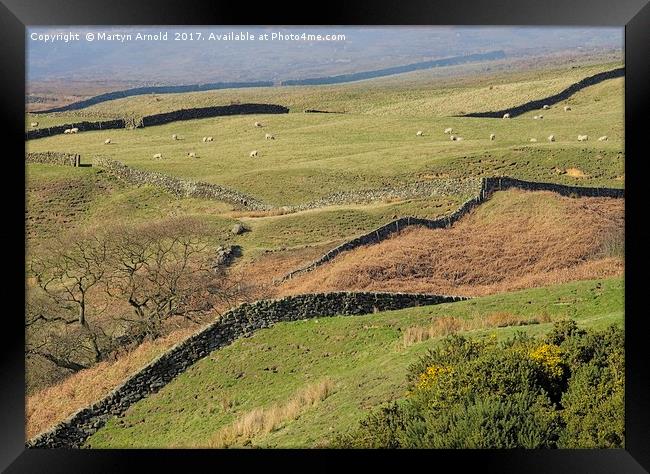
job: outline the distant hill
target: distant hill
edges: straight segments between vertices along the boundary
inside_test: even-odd
[[[156,27],[130,28],[130,32],[141,31],[147,33],[164,30],[169,32],[169,41],[108,41],[42,42],[29,40],[31,33],[81,32],[82,39],[87,31],[125,32],[124,28],[40,28],[29,28],[27,43],[27,73],[29,85],[44,81],[124,81],[133,82],[132,87],[220,82],[286,81],[356,73],[457,56],[501,50],[510,56],[570,50],[623,49],[623,30],[618,28],[446,27],[328,27],[310,28],[258,27],[192,28]],[[255,34],[279,32],[284,33],[345,34],[345,41],[270,40],[266,41],[175,41],[173,32],[199,33],[203,35],[250,32]]]

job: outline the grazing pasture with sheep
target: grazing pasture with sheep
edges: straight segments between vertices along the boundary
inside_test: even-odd
[[[264,100],[290,105],[290,113],[255,117],[233,116],[184,121],[157,126],[110,131],[114,146],[102,147],[101,131],[88,131],[65,137],[57,135],[27,142],[28,151],[74,151],[91,163],[94,154],[116,159],[130,166],[235,188],[277,206],[298,204],[339,192],[401,186],[437,173],[451,177],[476,176],[507,171],[508,175],[533,180],[557,180],[570,185],[570,177],[553,175],[553,166],[581,168],[587,176],[581,182],[585,185],[620,185],[623,171],[622,150],[623,127],[621,90],[623,79],[611,79],[579,91],[567,100],[573,108],[571,114],[564,113],[561,103],[544,111],[544,120],[531,120],[540,113],[534,110],[505,120],[486,118],[465,118],[454,113],[497,109],[509,104],[513,106],[529,99],[531,90],[541,95],[550,94],[581,76],[617,67],[609,64],[549,73],[543,73],[512,83],[507,74],[499,78],[507,93],[503,94],[479,84],[439,87],[432,97],[413,105],[389,94],[398,79],[366,81],[362,90],[358,85],[327,86],[334,90],[326,96],[318,96],[314,88],[297,89],[291,92],[280,90],[274,98],[269,91],[237,90],[241,103]],[[226,90],[212,93],[173,94],[156,103],[157,107],[186,102],[223,103],[235,92]],[[318,105],[320,100],[347,106],[350,112],[343,114],[302,114],[303,107]],[[187,143],[214,142],[201,151],[202,160],[185,161]],[[434,85],[420,78],[416,83],[405,83],[415,97],[430,90]],[[122,109],[136,108],[145,98],[116,99]],[[577,135],[608,136],[608,141],[576,141]],[[343,98],[348,90],[358,90],[361,97],[351,105]],[[253,162],[239,159],[252,151],[257,150],[265,159]],[[164,162],[151,161],[152,148],[165,156]],[[529,142],[531,137],[546,137],[554,135],[554,141]],[[91,107],[106,113],[111,104],[104,103]],[[259,135],[257,123],[272,131]],[[455,137],[463,136],[462,143],[450,137],[452,129]],[[280,134],[283,140],[271,139]],[[381,92],[382,102],[376,99]]]

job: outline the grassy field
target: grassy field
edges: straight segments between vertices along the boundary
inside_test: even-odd
[[[516,329],[543,333],[556,318],[573,317],[586,327],[622,322],[622,280],[608,277],[622,274],[621,254],[608,254],[609,237],[622,228],[622,202],[562,198],[546,193],[501,192],[453,228],[435,234],[415,228],[379,245],[346,254],[331,264],[286,286],[270,286],[272,280],[312,260],[342,242],[404,215],[434,218],[455,210],[468,196],[466,191],[409,199],[380,198],[372,202],[336,202],[325,207],[290,213],[277,208],[269,212],[241,211],[226,203],[192,198],[178,198],[154,186],[133,187],[120,182],[98,168],[28,164],[26,179],[28,252],[39,252],[38,244],[66,231],[189,218],[202,222],[213,247],[238,244],[243,253],[231,269],[259,288],[263,296],[341,288],[447,292],[486,296],[467,302],[350,318],[336,317],[279,325],[210,355],[153,397],[143,400],[88,440],[92,447],[195,447],[217,443],[218,432],[255,413],[255,409],[274,410],[287,418],[268,434],[250,436],[253,446],[317,446],[363,417],[369,408],[403,395],[405,367],[439,340],[438,335],[420,343],[405,344],[406,337],[441,321],[454,320],[458,329],[475,334],[510,335]],[[145,115],[184,108],[250,102],[275,103],[291,107],[290,114],[219,117],[130,130],[113,130],[54,136],[26,142],[27,151],[56,151],[80,153],[85,164],[97,156],[106,156],[136,168],[223,185],[256,197],[276,207],[305,204],[334,194],[365,190],[383,190],[442,179],[502,175],[567,184],[624,187],[623,79],[609,80],[586,89],[548,110],[531,112],[510,120],[451,117],[456,114],[505,108],[555,93],[584,77],[621,66],[611,63],[555,66],[515,72],[504,63],[433,70],[335,86],[240,89],[185,94],[149,95],[107,102],[76,112],[26,116],[26,126],[37,120],[40,127],[79,121]],[[30,393],[28,431],[32,435],[107,393],[115,385],[198,326],[189,326],[110,361],[103,362],[38,393]],[[513,324],[537,317],[539,325],[497,327],[505,320]],[[342,111],[346,114],[303,114],[305,108]],[[442,131],[449,126],[464,139],[454,143]],[[242,222],[250,231],[235,236],[230,229]],[[589,134],[588,142],[576,142],[577,134]],[[210,134],[216,141],[204,144],[200,139]],[[305,402],[291,413],[296,397]],[[163,153],[164,160],[153,161],[153,153]],[[259,158],[248,157],[253,149],[259,150]],[[264,133],[272,133],[276,140],[265,140]],[[584,280],[546,288],[549,284]]]
[[[93,167],[76,168],[30,163],[27,167],[27,205],[26,221],[28,236],[35,243],[60,231],[62,227],[84,229],[115,224],[119,222],[141,223],[164,219],[193,217],[208,225],[207,231],[214,245],[240,245],[246,261],[268,251],[293,250],[307,246],[331,246],[384,224],[402,215],[410,215],[433,218],[450,212],[459,206],[465,196],[456,195],[419,199],[379,202],[366,205],[339,205],[281,215],[271,215],[235,212],[229,204],[194,198],[177,198],[166,192],[153,186],[134,187],[126,185]],[[251,231],[238,236],[231,234],[232,226],[238,222],[244,223]]]
[[[27,142],[29,151],[63,151],[81,153],[83,161],[90,162],[94,156],[106,156],[139,168],[162,172],[185,178],[221,184],[254,196],[277,206],[302,204],[336,192],[395,187],[437,176],[459,177],[505,174],[525,179],[622,187],[624,170],[623,141],[623,79],[613,79],[583,90],[566,101],[574,110],[563,112],[561,103],[544,112],[543,120],[534,120],[532,112],[510,120],[448,117],[455,112],[449,104],[459,104],[466,112],[499,108],[561,89],[556,83],[574,82],[578,70],[570,69],[562,76],[497,86],[491,90],[484,84],[467,85],[456,92],[447,89],[423,90],[419,98],[410,98],[403,89],[387,87],[361,88],[355,93],[345,92],[347,86],[340,86],[340,104],[367,104],[365,109],[346,114],[299,114],[223,117],[175,123],[141,129],[85,132],[77,135],[60,135]],[[442,131],[450,126],[465,140],[453,143]],[[265,89],[263,93],[292,94],[281,89]],[[504,104],[499,88],[506,88],[503,97],[512,98],[512,104]],[[589,142],[577,142],[577,134],[589,134]],[[259,149],[260,158],[249,158],[249,151]],[[203,143],[201,138],[214,135],[215,142]],[[163,153],[164,160],[152,160],[153,153]],[[554,134],[557,141],[548,144],[545,137]],[[277,140],[265,140],[264,133],[272,133]],[[610,137],[606,142],[595,141],[601,134]],[[252,125],[259,120],[266,126],[261,130]],[[102,143],[108,136],[114,141],[109,146]],[[177,141],[170,139],[174,132],[183,138]],[[197,153],[197,159],[187,158],[187,152]],[[490,133],[496,133],[496,141],[488,141]],[[305,94],[301,88],[296,88],[295,94]],[[418,129],[425,134],[416,138]],[[146,98],[125,100],[151,100]]]
[[[149,94],[104,102],[78,111],[47,114],[29,114],[26,124],[40,118],[46,119],[39,127],[54,123],[64,123],[76,117],[88,120],[124,116],[143,116],[186,108],[225,105],[235,102],[248,103],[272,103],[287,106],[293,112],[302,112],[306,109],[340,111],[378,115],[398,113],[412,115],[453,115],[472,111],[476,112],[508,107],[556,93],[585,77],[621,66],[620,62],[573,65],[568,64],[530,65],[517,69],[510,60],[479,64],[459,65],[337,85],[233,89],[173,94]]]
[[[483,335],[496,333],[498,337],[507,337],[520,329],[535,335],[547,331],[555,320],[572,317],[583,327],[599,328],[623,322],[623,280],[617,278],[581,282],[485,297],[463,302],[402,310],[355,317],[331,317],[276,325],[272,328],[258,331],[250,338],[240,340],[197,363],[156,394],[135,404],[123,417],[113,419],[87,441],[92,448],[166,447],[207,447],[218,431],[255,409],[286,403],[296,391],[325,379],[330,380],[334,387],[331,395],[307,409],[296,419],[287,420],[271,432],[248,440],[253,447],[313,447],[322,445],[336,433],[349,429],[372,407],[403,396],[406,368],[441,338],[436,336],[423,342],[407,342],[404,335],[413,327],[427,327],[441,318],[452,318],[461,323],[478,322],[467,334]],[[539,324],[499,327],[504,314],[521,324],[537,318]]]

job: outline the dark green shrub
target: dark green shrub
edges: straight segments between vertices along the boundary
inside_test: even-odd
[[[334,440],[334,447],[379,448],[605,448],[622,447],[624,442],[624,377],[623,330],[612,327],[600,332],[586,332],[571,321],[562,321],[543,339],[533,338],[521,333],[499,344],[493,338],[471,339],[458,335],[447,338],[409,368],[409,394],[405,399],[373,412],[356,429]]]

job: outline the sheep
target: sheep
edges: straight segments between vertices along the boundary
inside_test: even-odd
[[[206,142],[211,142],[213,141],[213,137],[212,136],[208,136],[207,138],[206,136]]]
[[[65,129],[64,132],[64,134],[68,134],[72,133],[71,130],[72,129]]]
[[[456,137],[456,141],[460,141],[464,139],[462,138],[464,137],[458,136]]]
[[[528,141],[533,142],[537,142],[537,139],[535,138],[530,138],[530,140]]]
[[[161,153],[157,153],[153,155],[153,159],[162,159],[162,155]]]
[[[599,136],[598,141],[607,141],[608,139],[609,138],[605,135],[600,137]]]
[[[494,141],[496,136],[493,132],[491,135],[490,133],[490,137],[489,137],[491,141]]]
[[[570,111],[571,111],[571,107],[569,106],[564,106],[563,109],[565,112]]]
[[[78,133],[79,131],[79,129],[75,127],[76,128],[71,128],[70,131],[70,133]]]
[[[30,126],[33,127],[38,127],[38,122],[31,122]]]
[[[204,136],[202,139],[203,142],[206,142],[207,141],[207,137]]]
[[[109,138],[107,138],[104,142],[104,144],[108,145],[109,144],[111,143],[111,139]]]
[[[262,127],[262,124],[259,122],[255,122],[254,125],[256,127]]]
[[[534,117],[532,118],[536,120],[540,118],[539,117],[538,115],[534,115],[536,116],[532,116]]]
[[[509,113],[505,113],[503,116],[503,119],[510,119],[510,115]]]
[[[421,131],[417,131],[416,136],[422,136],[423,134],[424,133],[420,130]]]
[[[543,105],[542,109],[543,108],[545,110],[551,109],[550,108],[550,106],[548,105]]]
[[[265,133],[265,139],[269,139],[273,140],[276,138],[271,134],[267,133],[266,135]]]
[[[196,158],[196,153],[194,152],[189,152],[187,153],[188,157],[192,158]]]
[[[257,157],[258,155],[258,151],[256,150],[254,150],[250,152],[250,156],[251,158],[253,157]]]
[[[578,141],[586,141],[588,140],[588,136],[586,135],[578,135]]]
[[[555,138],[553,134],[552,134],[550,135],[549,135],[547,139],[548,139],[549,142],[554,142],[555,140]]]
[[[171,138],[174,140],[178,140],[178,138],[177,134],[172,134]]]
[[[454,131],[453,130],[450,126],[450,128],[446,128],[444,131],[445,134],[450,134]]]
[[[455,135],[451,135],[450,138],[451,141],[456,141],[457,137]]]

